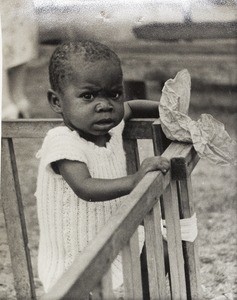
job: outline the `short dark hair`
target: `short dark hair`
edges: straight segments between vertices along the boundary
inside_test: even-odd
[[[64,87],[67,81],[74,72],[72,62],[72,58],[78,58],[88,62],[93,63],[102,60],[110,60],[120,68],[121,68],[121,63],[119,58],[116,53],[106,46],[98,42],[87,40],[83,40],[75,42],[66,42],[58,46],[53,53],[50,60],[49,67],[49,78],[50,84],[52,89],[56,91],[62,91],[63,85]]]

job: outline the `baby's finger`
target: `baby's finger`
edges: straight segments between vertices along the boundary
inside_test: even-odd
[[[166,159],[162,159],[161,163],[160,164],[160,169],[164,174],[167,173],[167,172],[170,168],[170,162]]]
[[[160,163],[169,165],[170,164],[170,160],[167,159],[163,157],[159,157],[158,160],[159,158]]]
[[[167,168],[162,168],[161,171],[164,175],[165,174],[168,172],[168,168],[166,169]]]

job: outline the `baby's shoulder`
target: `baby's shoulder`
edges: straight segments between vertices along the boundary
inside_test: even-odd
[[[43,146],[48,147],[52,146],[53,145],[55,147],[60,147],[65,148],[63,147],[68,147],[68,145],[74,145],[74,146],[79,143],[80,143],[79,136],[76,132],[69,129],[68,127],[64,126],[57,126],[57,127],[50,129],[47,133],[45,137],[43,142]]]
[[[72,133],[72,132],[68,127],[61,125],[63,126],[58,126],[51,129],[47,132],[46,137],[51,137],[63,135],[68,135],[69,137]]]
[[[78,158],[84,157],[86,152],[84,145],[76,131],[71,131],[68,127],[64,126],[59,126],[49,130],[46,135],[44,139],[41,147],[37,154],[37,157],[42,159],[47,162],[49,161],[51,162],[56,160],[68,158],[67,159],[79,160]]]

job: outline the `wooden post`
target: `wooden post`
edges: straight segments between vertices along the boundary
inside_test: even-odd
[[[175,193],[175,198],[179,197],[178,198],[179,202],[179,207],[177,211],[177,214],[179,209],[180,217],[184,218],[188,218],[192,216],[193,212],[192,201],[192,188],[191,183],[190,174],[199,159],[193,148],[188,157],[181,157],[175,158],[171,160],[172,174],[172,179],[173,193]],[[187,299],[200,299],[200,278],[199,263],[197,249],[197,240],[193,243],[187,242],[183,242],[183,253],[185,264],[185,273],[187,293]],[[166,147],[169,142],[164,137],[160,123],[157,121],[153,123],[153,132],[154,136],[153,140],[155,153],[158,154],[162,154]],[[169,209],[168,204],[166,209]],[[163,210],[163,217],[165,214]],[[172,265],[172,262],[169,263]],[[167,197],[165,193],[165,197]]]
[[[167,232],[168,254],[169,255],[170,269],[171,287],[172,299],[178,300],[183,299],[181,300],[187,299],[186,286],[183,254],[182,247],[180,225],[178,199],[176,183],[175,181],[171,181],[170,185],[167,188],[163,195]]]
[[[1,183],[2,187],[1,192],[2,203],[6,225],[9,246],[16,293],[18,299],[36,299],[30,255],[28,245],[28,241],[25,221],[22,201],[17,168],[13,144],[12,139],[2,139],[2,176]]]
[[[105,300],[110,300],[114,298],[113,290],[112,285],[112,276],[111,267],[103,277],[101,282],[102,294],[102,298]]]
[[[83,297],[80,299],[85,300],[103,300],[102,295],[102,285],[100,281],[95,287],[92,292],[87,299],[87,297],[85,298]],[[76,300],[76,298],[73,298],[73,300]]]
[[[129,300],[132,299],[138,299],[136,300],[142,299],[142,289],[141,274],[140,255],[139,250],[138,233],[138,229],[133,235],[130,240],[128,244],[123,248],[122,253],[123,270],[124,280],[125,299]]]
[[[141,285],[140,263],[137,232],[133,235],[135,229],[141,221],[145,217],[146,237],[149,244],[148,254],[149,274],[156,274],[156,278],[150,282],[151,296],[156,299],[157,292],[161,300],[165,293],[161,287],[164,281],[164,276],[158,277],[164,273],[162,241],[160,231],[160,221],[159,208],[157,204],[157,199],[170,182],[170,172],[164,176],[160,172],[157,176],[152,172],[144,177],[140,187],[135,189],[131,195],[129,204],[119,211],[114,221],[110,223],[97,242],[100,245],[93,245],[84,256],[88,258],[87,264],[81,257],[76,260],[69,271],[59,280],[56,287],[47,297],[53,296],[57,299],[61,299],[65,295],[74,295],[79,296],[83,294],[88,298],[88,292],[99,282],[95,289],[94,297],[111,297],[111,276],[110,271],[101,279],[98,274],[104,274],[115,255],[123,247],[124,235],[128,243],[128,238],[132,236],[131,240],[125,247],[124,253],[128,253],[125,264],[130,271],[125,273],[131,278],[132,297],[138,299],[142,298]],[[13,144],[11,137],[13,133],[18,137],[17,126],[11,126],[7,132],[10,136],[3,138],[2,149],[2,203],[5,216],[17,296],[20,299],[35,299],[34,285],[22,202]],[[174,299],[186,299],[186,291],[182,251],[182,245],[180,237],[178,198],[177,192],[179,191],[180,211],[184,217],[192,216],[191,183],[189,176],[196,162],[195,153],[189,146],[177,143],[170,147],[165,155],[170,158],[180,153],[179,163],[185,155],[182,172],[171,172],[178,178],[172,178],[171,182],[164,193],[164,197],[168,235],[168,244],[171,267],[172,295]],[[190,294],[193,299],[198,299],[199,277],[198,268],[197,249],[194,244],[186,243],[187,255],[188,277],[190,273]],[[125,146],[127,153],[128,172],[132,173],[136,171],[139,164],[139,158],[136,138],[132,134],[129,140],[125,141]],[[151,130],[142,130],[147,127],[135,120],[132,125],[136,130],[136,134],[140,137],[145,135],[151,137]],[[41,136],[42,132],[36,122],[34,126],[36,132],[31,128],[28,132],[28,137]],[[30,124],[22,124],[21,137],[25,136],[24,129]],[[57,123],[44,124],[45,121],[41,124],[45,130],[47,126],[53,126]],[[159,149],[158,138],[154,143],[157,154]],[[152,264],[153,258],[157,260],[155,269]],[[176,180],[179,180],[178,191],[177,190]],[[172,167],[176,166],[174,159]],[[145,216],[151,209],[151,213]],[[113,227],[113,233],[109,232]],[[152,241],[152,234],[155,239]],[[154,136],[158,136],[154,131]],[[159,286],[155,286],[157,281]]]
[[[102,278],[100,282],[96,285],[89,297],[86,297],[85,300],[109,300],[114,299],[114,297],[112,285],[112,275],[111,268],[109,268],[109,269]]]
[[[161,125],[160,120],[156,120],[152,125],[153,139],[152,137],[154,150],[155,155],[161,155],[169,145],[171,142],[171,141],[167,139],[162,130],[162,129]]]
[[[180,217],[183,218],[189,218],[193,215],[194,211],[194,207],[192,191],[191,176],[191,171],[199,160],[199,158],[195,152],[191,151],[189,158],[180,157],[172,159],[171,163],[173,171],[173,175],[177,181],[179,203]],[[201,290],[200,271],[198,253],[198,241],[197,239],[193,242],[183,242],[183,248],[185,264],[185,269],[187,289],[188,299],[193,299],[197,300],[201,298]]]
[[[158,202],[153,208],[149,214],[145,217],[144,222],[145,228],[146,246],[147,260],[148,268],[149,284],[149,288],[150,300],[162,300],[167,298],[166,291],[166,285],[165,268],[164,259],[163,240],[161,231],[161,227],[160,223],[161,223],[160,203]]]
[[[183,246],[185,265],[185,270],[186,274],[187,284],[188,299],[197,300],[201,298],[201,293],[200,286],[201,288],[200,271],[198,251],[198,241],[197,239],[193,242],[183,242]],[[180,197],[180,210],[183,218],[188,218],[192,216],[194,212],[192,198],[192,189],[191,180],[189,176],[186,180],[179,181]]]
[[[158,156],[162,155],[162,154],[169,145],[171,142],[171,141],[167,139],[162,130],[161,123],[159,119],[152,124],[152,138],[153,144],[154,154]],[[160,199],[160,205],[162,218],[165,219],[164,205],[163,202],[163,196],[161,196]]]
[[[136,172],[140,163],[139,160],[139,154],[138,149],[137,140],[132,140],[125,140],[124,143],[124,148],[126,153],[127,167],[127,172],[128,174],[132,174]]]

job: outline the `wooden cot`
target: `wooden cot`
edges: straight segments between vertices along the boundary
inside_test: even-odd
[[[50,292],[42,297],[42,299],[88,299],[88,295],[92,291],[91,299],[113,299],[111,274],[110,265],[119,252],[122,252],[123,266],[125,299],[142,299],[142,288],[137,227],[143,222],[145,229],[146,251],[149,281],[150,299],[201,299],[200,290],[199,266],[197,250],[197,240],[193,243],[181,241],[179,218],[187,218],[193,215],[192,189],[190,175],[199,159],[192,145],[167,141],[162,132],[159,120],[149,119],[133,119],[126,123],[124,134],[124,145],[127,156],[127,165],[129,173],[135,172],[139,164],[139,157],[137,141],[141,139],[153,139],[154,153],[171,159],[171,170],[165,175],[158,171],[148,173],[130,194],[127,200],[94,240],[81,255],[77,257],[72,265],[60,279]],[[58,125],[62,120],[18,120],[16,121],[3,121],[2,126],[2,177],[1,182],[2,203],[5,218],[17,299],[36,299],[31,261],[28,245],[27,234],[14,148],[14,139],[29,138],[42,138],[49,129]],[[164,266],[162,237],[160,224],[161,214],[166,217],[168,252],[170,264],[170,274],[169,279],[170,293],[167,293],[167,279]]]

